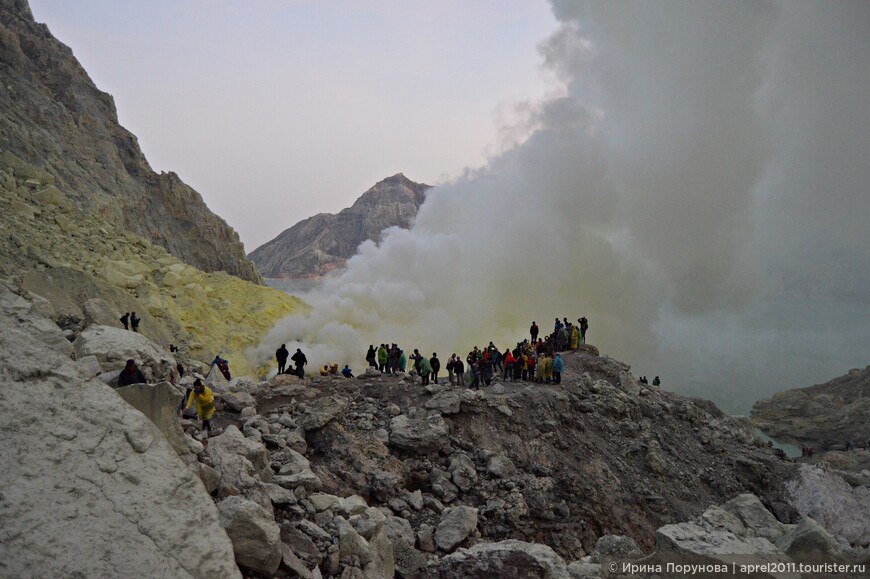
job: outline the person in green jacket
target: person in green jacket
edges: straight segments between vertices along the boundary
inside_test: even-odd
[[[377,351],[378,368],[381,373],[386,372],[386,366],[388,358],[388,352],[385,344],[381,344]]]
[[[432,373],[432,368],[429,360],[425,357],[421,357],[420,362],[420,374],[422,378],[422,385],[427,386],[430,381],[430,377]]]

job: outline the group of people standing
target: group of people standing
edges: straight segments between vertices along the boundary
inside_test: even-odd
[[[138,333],[139,326],[141,319],[137,317],[135,310],[134,312],[127,312],[121,317],[119,321],[123,324],[125,330],[131,330]]]
[[[503,353],[491,342],[483,350],[475,346],[464,359],[455,353],[451,355],[445,366],[450,384],[468,385],[473,388],[491,384],[495,372],[501,373],[504,380],[559,384],[564,370],[564,361],[560,355],[562,351],[579,349],[580,344],[585,344],[589,324],[586,317],[580,317],[574,325],[565,318],[561,320],[557,317],[554,322],[553,332],[542,338],[539,326],[533,321],[529,331],[531,340],[524,339],[512,349],[506,347]],[[409,364],[421,378],[423,385],[437,384],[442,365],[435,351],[431,357],[424,356],[416,348],[409,357],[395,342],[389,345],[382,343],[377,348],[371,343],[364,358],[368,366],[386,374],[393,374],[409,371]],[[303,377],[307,360],[299,348],[291,358],[284,343],[276,352],[279,373],[288,373]],[[349,378],[353,376],[349,368],[346,364],[342,374]],[[288,359],[294,361],[296,367],[291,370],[287,366]]]
[[[304,367],[308,362],[307,358],[303,352],[298,348],[291,358],[285,344],[281,344],[280,348],[276,352],[276,357],[278,364],[278,374],[285,373],[296,375],[302,379],[304,376]],[[287,366],[288,359],[294,362],[294,368],[290,370]]]

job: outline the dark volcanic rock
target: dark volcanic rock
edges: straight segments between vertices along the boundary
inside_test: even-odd
[[[854,369],[848,373],[823,384],[776,393],[772,398],[756,402],[751,412],[752,422],[768,435],[779,440],[811,446],[818,450],[842,450],[848,440],[860,447],[870,443],[870,365],[862,370]]]
[[[382,231],[390,226],[409,227],[425,197],[425,192],[431,186],[413,182],[400,173],[378,183],[366,192],[349,208],[344,209],[336,215],[322,213],[302,221],[283,232],[277,237],[251,252],[249,256],[263,275],[272,278],[304,278],[319,277],[344,266],[346,260],[353,256],[361,243],[367,240],[380,241]]]

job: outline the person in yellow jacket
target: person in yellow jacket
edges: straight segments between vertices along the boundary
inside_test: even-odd
[[[580,333],[578,325],[574,325],[571,332],[570,341],[570,350],[577,350],[579,347]]]
[[[203,428],[210,434],[212,430],[211,420],[216,410],[215,399],[211,389],[204,385],[200,379],[195,379],[193,391],[191,392],[186,405],[184,409],[187,410],[196,401],[196,411],[198,416],[202,422]]]

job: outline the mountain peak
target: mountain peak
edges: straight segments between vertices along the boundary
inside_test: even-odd
[[[400,172],[378,182],[359,197],[352,206],[336,214],[320,214],[302,221],[283,232],[277,237],[251,252],[249,256],[264,277],[299,279],[317,278],[337,269],[343,268],[346,260],[353,256],[361,243],[368,240],[379,241],[383,230],[393,226],[409,228],[430,186],[412,181]]]

